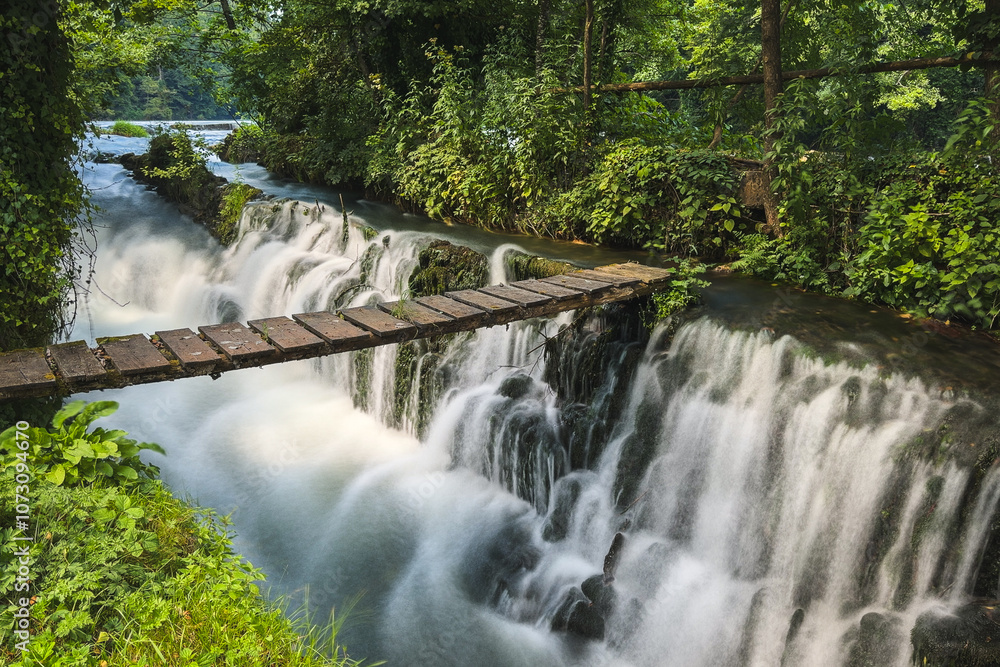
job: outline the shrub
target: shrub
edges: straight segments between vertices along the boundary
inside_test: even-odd
[[[148,131],[141,126],[122,120],[116,120],[108,130],[110,134],[128,137],[145,138],[150,136]]]

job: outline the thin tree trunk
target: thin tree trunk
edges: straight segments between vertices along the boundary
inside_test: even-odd
[[[780,234],[780,222],[778,214],[778,199],[771,189],[771,183],[776,173],[771,154],[778,137],[774,129],[776,125],[777,101],[783,89],[780,38],[781,29],[780,25],[781,13],[780,0],[762,0],[761,24],[762,28],[762,49],[765,114],[765,135],[764,139],[765,157],[765,182],[767,186],[764,203],[767,232],[776,235]]]
[[[548,27],[551,4],[551,0],[539,0],[539,10],[538,21],[536,29],[535,52],[535,68],[536,78],[541,78],[542,71],[544,67],[544,49]]]
[[[592,96],[592,39],[594,15],[594,0],[585,0],[585,6],[586,12],[583,35],[584,62],[583,63],[583,101],[585,113],[589,114]]]
[[[740,101],[747,91],[749,84],[742,84],[736,94],[732,97],[723,111],[714,129],[713,138],[708,147],[709,151],[715,148],[721,143],[724,126],[724,121],[730,110]],[[789,0],[780,18],[779,29],[783,31],[786,20],[797,0]],[[755,74],[759,72],[762,62],[762,56],[758,60],[751,74]]]
[[[229,0],[219,0],[221,10],[227,26],[229,30],[236,30],[237,27],[229,4]]]

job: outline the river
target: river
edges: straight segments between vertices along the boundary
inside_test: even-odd
[[[571,315],[492,328],[416,349],[414,373],[432,378],[432,390],[409,384],[400,396],[398,346],[200,378],[86,394],[122,403],[110,422],[166,449],[167,457],[150,456],[174,492],[233,517],[238,551],[267,573],[267,586],[323,618],[333,607],[347,619],[339,637],[352,655],[400,666],[642,666],[910,664],[909,631],[922,613],[952,609],[983,589],[981,562],[1000,495],[1000,472],[980,455],[997,426],[997,413],[982,396],[996,395],[997,350],[977,337],[924,330],[886,311],[719,276],[701,309],[646,336],[613,310],[566,332]],[[277,180],[258,166],[212,163],[214,170],[284,199],[248,206],[235,245],[223,249],[207,233],[112,164],[86,163],[83,173],[98,206],[95,287],[81,305],[72,339],[86,339],[368,303],[402,294],[421,245],[436,237],[469,246],[491,257],[491,282],[505,281],[503,255],[514,247],[590,267],[644,256],[444,225],[345,194],[348,226],[336,191]],[[104,152],[142,151],[143,140],[94,139]],[[865,631],[873,622],[881,629],[877,643]]]

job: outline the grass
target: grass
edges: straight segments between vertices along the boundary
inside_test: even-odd
[[[114,122],[112,126],[108,129],[108,133],[115,135],[123,136],[127,137],[146,138],[150,136],[147,130],[141,126],[123,120],[119,120]]]
[[[228,520],[174,497],[157,477],[158,470],[137,460],[140,447],[120,432],[101,429],[84,432],[90,421],[118,407],[110,402],[100,402],[101,408],[80,414],[80,403],[68,405],[53,421],[67,420],[51,430],[29,428],[21,441],[12,428],[0,435],[0,458],[4,463],[0,479],[0,622],[5,638],[0,648],[0,664],[16,666],[77,667],[123,667],[130,665],[165,667],[284,665],[296,667],[348,667],[360,664],[346,656],[336,645],[337,624],[320,627],[305,621],[292,622],[277,603],[265,601],[256,589],[264,574],[232,551]],[[30,594],[30,642],[25,652],[18,649],[12,632],[21,598]],[[16,548],[30,544],[30,591],[16,592]],[[15,506],[26,498],[31,510],[30,542],[15,540]],[[15,478],[19,461],[32,467],[27,490]]]

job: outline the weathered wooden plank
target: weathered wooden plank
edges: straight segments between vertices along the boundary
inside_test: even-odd
[[[194,332],[186,328],[166,331],[157,331],[156,335],[164,346],[177,358],[183,368],[194,371],[215,367],[221,360],[221,356]]]
[[[332,313],[323,311],[309,313],[293,314],[293,318],[329,344],[333,352],[339,352],[359,349],[372,346],[377,340],[373,334],[346,321]]]
[[[21,391],[52,388],[57,386],[54,374],[49,366],[41,349],[26,349],[0,354],[0,396],[18,396]]]
[[[668,270],[645,266],[633,263],[623,263],[599,267],[600,272],[639,278],[643,282],[650,284],[666,281],[670,279],[672,272]]]
[[[107,376],[107,372],[90,349],[85,341],[73,341],[67,343],[48,346],[48,353],[55,362],[61,378],[71,383],[98,380]]]
[[[227,358],[236,363],[253,361],[273,354],[277,351],[253,331],[238,323],[225,323],[216,325],[200,326],[199,331],[220,349]]]
[[[98,338],[97,342],[121,375],[127,376],[154,371],[161,371],[170,368],[170,364],[160,351],[142,334],[135,334],[127,336],[108,338]]]
[[[608,283],[617,287],[625,287],[639,284],[642,281],[638,278],[612,273],[602,272],[600,268],[576,271],[566,275],[582,278],[595,281]]]
[[[513,316],[521,311],[521,306],[508,300],[496,297],[478,290],[461,290],[452,292],[447,292],[444,296],[490,313],[495,316]]]
[[[469,323],[471,325],[475,318],[485,318],[488,314],[482,309],[471,306],[443,295],[431,295],[416,299],[415,301],[440,312],[462,321],[471,320]]]
[[[431,332],[454,323],[455,318],[411,300],[397,301],[385,302],[378,304],[378,308],[413,324],[422,331]]]
[[[578,297],[584,291],[534,279],[513,282],[510,286],[547,296],[557,301],[563,301]]]
[[[598,281],[577,276],[573,274],[563,274],[540,279],[540,282],[556,285],[569,288],[589,294],[592,294],[613,288],[615,286],[608,282]]]
[[[552,297],[547,296],[508,285],[495,285],[482,288],[477,291],[510,301],[524,307],[538,306],[553,301]]]
[[[274,317],[249,321],[248,324],[282,352],[291,353],[312,351],[323,347],[324,341],[302,326],[287,317]]]
[[[304,329],[284,317],[255,320],[253,326],[273,339],[277,350],[241,324],[228,324],[199,327],[206,339],[223,350],[222,355],[188,328],[159,332],[155,346],[140,334],[118,338],[98,339],[102,349],[90,352],[81,343],[72,349],[53,346],[52,361],[67,371],[67,383],[57,379],[61,371],[52,372],[42,350],[27,350],[0,355],[0,400],[72,391],[76,392],[189,377],[318,356],[522,320],[649,294],[670,281],[672,271],[625,263],[533,281],[455,292],[376,307],[350,308],[340,317],[325,311],[292,316]],[[84,354],[94,353],[120,371],[100,375]],[[69,360],[71,353],[83,367],[75,369]],[[166,358],[174,354],[182,363],[178,366]],[[413,321],[406,321],[392,316],[392,311]]]
[[[373,333],[381,338],[390,338],[394,340],[407,340],[416,336],[418,332],[416,325],[393,316],[376,307],[370,306],[364,306],[339,311],[344,319],[356,325]]]

